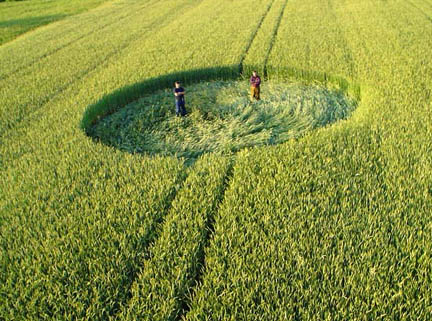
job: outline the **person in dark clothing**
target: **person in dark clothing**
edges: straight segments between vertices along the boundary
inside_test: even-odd
[[[258,75],[256,71],[253,71],[253,74],[251,78],[250,77],[251,93],[251,99],[254,100],[252,99],[260,100],[260,89],[261,79]]]
[[[185,91],[183,87],[181,87],[181,85],[179,81],[176,81],[175,84],[174,92],[176,109],[176,116],[182,116],[182,117],[186,115],[185,102],[185,97],[184,99],[185,93]]]

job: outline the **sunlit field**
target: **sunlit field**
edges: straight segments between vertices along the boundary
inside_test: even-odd
[[[113,0],[20,35],[0,45],[0,320],[420,320],[432,320],[432,49],[432,1],[319,0],[216,0]],[[173,83],[178,79],[186,89],[186,118],[175,118]],[[251,102],[248,79],[254,69],[262,78],[262,100]],[[0,26],[9,20],[1,11],[5,3],[0,3]]]
[[[94,8],[109,0],[30,0],[28,1],[0,0],[0,45],[12,40],[25,33],[38,27],[43,26],[70,16],[81,13]],[[64,28],[63,24],[60,28]],[[42,46],[43,44],[38,44]]]

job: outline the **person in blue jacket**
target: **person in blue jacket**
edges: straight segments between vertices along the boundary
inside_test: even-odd
[[[174,92],[175,100],[176,112],[176,116],[182,116],[182,117],[186,115],[185,100],[185,91],[183,87],[181,87],[181,83],[178,81],[176,81],[175,84]]]

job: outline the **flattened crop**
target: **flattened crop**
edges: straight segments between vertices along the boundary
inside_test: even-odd
[[[103,117],[88,130],[89,135],[106,144],[127,152],[134,153],[161,154],[167,156],[175,155],[189,159],[195,158],[204,153],[213,152],[224,154],[230,154],[247,147],[278,144],[300,136],[311,130],[330,124],[338,120],[347,118],[357,105],[356,100],[335,88],[331,89],[319,84],[306,85],[297,81],[284,82],[276,80],[265,82],[262,86],[262,96],[260,101],[251,101],[248,91],[249,87],[246,80],[217,80],[197,83],[190,85],[186,84],[186,101],[187,117],[179,118],[175,116],[172,89],[167,88],[158,90],[126,105],[116,112]]]

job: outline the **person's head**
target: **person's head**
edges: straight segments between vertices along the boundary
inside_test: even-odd
[[[175,87],[178,88],[181,86],[181,83],[178,81],[175,82]]]
[[[255,78],[257,75],[257,71],[253,71],[252,73]]]

